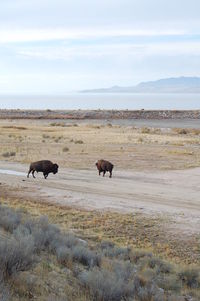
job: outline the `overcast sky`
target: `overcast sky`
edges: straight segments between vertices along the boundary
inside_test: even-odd
[[[64,94],[71,91],[88,88],[108,87],[114,85],[127,86],[136,84],[142,81],[154,80],[160,78],[182,76],[200,76],[200,0],[194,0],[70,0],[7,0],[0,2],[0,94]]]

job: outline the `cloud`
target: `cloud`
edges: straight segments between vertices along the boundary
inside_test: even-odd
[[[6,43],[27,42],[42,41],[61,40],[65,40],[70,39],[68,40],[81,39],[91,38],[114,37],[146,37],[163,36],[167,36],[184,35],[186,32],[178,30],[174,30],[144,29],[120,29],[104,28],[98,29],[100,28],[90,29],[86,28],[82,29],[68,29],[60,28],[54,29],[50,28],[44,29],[26,29],[4,30],[0,29],[0,43]]]
[[[88,59],[93,60],[107,57],[113,60],[113,58],[117,58],[134,59],[155,56],[161,56],[165,57],[176,56],[189,56],[200,55],[200,42],[166,42],[164,43],[159,42],[155,43],[114,43],[110,44],[90,45],[91,44],[85,45],[52,46],[40,47],[28,47],[22,48],[17,51],[17,55],[27,58],[39,59],[46,60],[64,60],[69,61],[75,59]]]
[[[9,0],[1,2],[0,19],[0,66],[1,88],[6,87],[7,91],[15,88],[15,91],[49,91],[49,86],[55,91],[66,91],[66,81],[70,88],[77,89],[86,87],[107,86],[116,84],[123,85],[130,85],[139,81],[155,79],[161,77],[195,74],[199,76],[200,64],[200,21],[199,17],[200,1],[194,0],[170,0],[166,1],[156,0],[75,0]]]
[[[0,20],[0,27],[14,25],[18,27],[26,28],[32,26],[41,28],[54,27],[66,27],[71,28],[76,27],[80,28],[110,26],[114,28],[121,27],[125,25],[134,28],[160,28],[161,23],[166,25],[165,28],[184,28],[189,30],[194,22],[198,22],[198,30],[199,28],[199,18],[200,2],[197,0],[170,0],[166,1],[156,0],[90,0],[56,0],[8,0],[1,1]]]

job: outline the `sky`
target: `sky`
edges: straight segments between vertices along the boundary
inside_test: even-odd
[[[0,0],[0,94],[37,94],[62,95],[66,93],[83,89],[109,87],[114,85],[125,86],[131,86],[143,81],[155,80],[162,78],[184,76],[200,76],[200,0],[87,0]]]

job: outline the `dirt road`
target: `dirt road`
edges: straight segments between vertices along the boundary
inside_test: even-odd
[[[33,180],[32,175],[28,180],[26,177],[27,165],[0,161],[0,177],[1,187],[5,186],[10,188],[16,195],[33,197],[39,201],[46,200],[64,205],[71,205],[84,208],[91,209],[111,210],[125,212],[133,212],[138,211],[151,214],[160,213],[175,215],[187,223],[187,219],[192,227],[196,230],[197,222],[200,226],[200,168],[176,171],[142,172],[124,171],[115,169],[113,179],[109,179],[108,174],[105,178],[99,177],[96,170],[90,170],[60,169],[57,175],[50,174],[46,181],[41,173],[37,174],[37,178]]]

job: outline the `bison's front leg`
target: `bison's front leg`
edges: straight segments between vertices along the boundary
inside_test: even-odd
[[[43,173],[45,180],[48,176],[48,174],[44,173]]]
[[[27,175],[27,178],[29,178],[29,174],[31,173],[31,169],[29,169],[29,171]]]
[[[110,175],[109,177],[112,178],[112,172],[111,170]]]
[[[106,171],[103,171],[103,178],[105,175]]]
[[[35,174],[34,176],[35,170],[33,170],[32,173],[33,178],[35,178]]]

